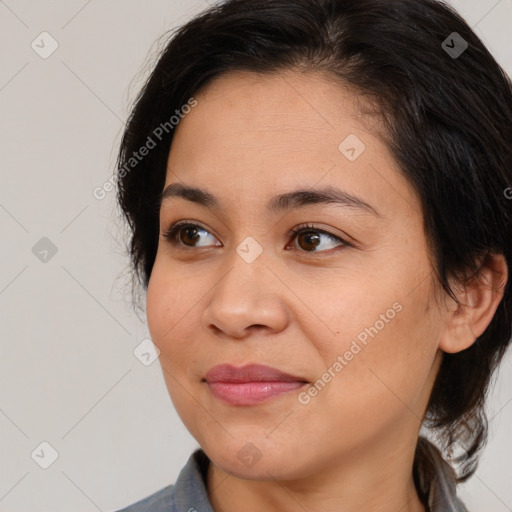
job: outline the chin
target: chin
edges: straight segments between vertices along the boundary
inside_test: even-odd
[[[229,446],[218,443],[211,443],[211,449],[208,445],[202,445],[205,452],[213,463],[225,472],[239,478],[250,480],[292,480],[304,476],[299,468],[301,461],[296,456],[296,450],[291,447],[285,447],[281,442],[278,446],[266,439],[259,440],[253,437],[254,441],[247,440],[246,442],[232,441]]]

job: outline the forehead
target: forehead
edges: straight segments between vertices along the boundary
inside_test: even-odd
[[[280,192],[300,186],[332,185],[340,187],[356,195],[364,195],[382,203],[404,202],[403,196],[412,192],[378,133],[372,133],[359,108],[360,100],[355,94],[341,84],[320,74],[293,71],[265,74],[237,71],[220,76],[196,94],[197,105],[179,122],[169,156],[166,184],[182,181],[192,185],[211,184],[209,188],[238,189],[261,199],[277,187]],[[388,193],[394,190],[396,197]]]
[[[307,151],[312,144],[324,141],[323,147],[327,149],[327,143],[331,139],[335,141],[348,128],[364,131],[361,112],[357,105],[361,98],[341,84],[318,73],[308,73],[289,70],[277,73],[265,74],[242,71],[230,72],[217,78],[198,93],[197,97],[199,109],[195,109],[192,121],[198,121],[197,111],[208,117],[210,122],[202,126],[202,132],[218,142],[230,135],[236,135],[240,143],[246,143],[250,148],[256,135],[263,137],[270,143],[277,137],[279,142],[309,140],[309,144],[305,144],[303,149]],[[216,130],[219,125],[223,126],[223,132]],[[272,148],[275,144],[268,144],[268,149]],[[329,134],[329,140],[324,139]],[[265,139],[257,139],[261,142]]]

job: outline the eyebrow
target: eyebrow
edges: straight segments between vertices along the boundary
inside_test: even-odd
[[[267,212],[271,214],[294,209],[313,204],[336,204],[340,206],[349,207],[373,214],[378,217],[382,216],[373,207],[360,198],[347,192],[332,186],[328,186],[321,189],[300,189],[275,196],[267,203]],[[173,183],[166,187],[161,196],[161,205],[173,197],[180,197],[194,203],[207,207],[218,209],[222,207],[222,203],[212,194],[206,190],[201,188],[186,186],[179,183]]]

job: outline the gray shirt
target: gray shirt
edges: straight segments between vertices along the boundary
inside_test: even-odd
[[[206,476],[209,462],[208,458],[202,449],[197,449],[189,458],[186,464],[182,469],[175,484],[167,486],[153,494],[117,512],[214,512],[206,491]],[[450,471],[447,471],[447,463],[437,456],[435,463],[437,470],[435,480],[430,486],[429,501],[429,512],[468,512],[466,508],[456,497],[456,486]]]

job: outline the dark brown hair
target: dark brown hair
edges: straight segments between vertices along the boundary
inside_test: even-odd
[[[118,159],[118,201],[132,231],[129,250],[136,278],[147,289],[157,249],[159,233],[159,201],[165,181],[167,160],[174,132],[170,125],[144,159],[127,171],[127,163],[153,133],[215,77],[234,69],[268,73],[292,68],[324,72],[366,97],[383,122],[385,139],[404,175],[420,198],[428,241],[437,281],[455,299],[449,280],[454,278],[463,283],[478,274],[478,260],[491,253],[503,254],[512,269],[512,202],[505,193],[512,184],[512,87],[509,79],[475,33],[453,9],[436,0],[231,0],[209,8],[172,34],[153,71],[138,96],[124,133]],[[489,326],[470,348],[455,354],[444,354],[427,410],[426,424],[439,433],[439,442],[445,449],[455,440],[466,450],[458,474],[460,482],[472,475],[488,433],[484,402],[492,373],[504,355],[512,334],[512,293],[509,279],[502,300]],[[448,49],[466,46],[459,56]],[[420,462],[424,451],[418,442],[417,457]]]

